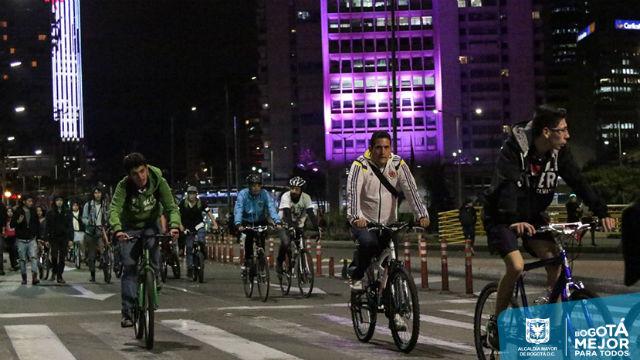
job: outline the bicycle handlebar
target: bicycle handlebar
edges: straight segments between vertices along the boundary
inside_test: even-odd
[[[387,230],[395,233],[400,231],[404,229],[424,231],[424,228],[418,226],[414,226],[414,224],[409,222],[398,222],[387,225],[373,222],[367,224],[367,229],[370,231],[374,231]]]

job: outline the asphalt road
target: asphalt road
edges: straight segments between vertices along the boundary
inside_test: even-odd
[[[264,303],[255,298],[249,299],[244,296],[238,266],[208,261],[206,268],[206,282],[201,284],[184,279],[169,279],[160,295],[160,308],[156,317],[156,338],[154,350],[148,352],[134,336],[133,329],[120,329],[120,283],[104,284],[99,273],[97,283],[89,283],[87,270],[70,269],[65,273],[66,285],[58,285],[51,281],[43,281],[40,286],[20,285],[20,273],[10,272],[0,278],[0,359],[46,359],[50,360],[67,359],[313,359],[429,358],[437,359],[476,359],[472,335],[475,297],[465,295],[465,281],[458,275],[449,276],[451,292],[440,292],[440,275],[435,273],[429,276],[431,290],[420,290],[421,330],[418,345],[409,355],[398,352],[389,333],[386,317],[380,315],[377,331],[370,343],[361,343],[355,338],[347,305],[350,290],[343,279],[322,277],[316,279],[316,289],[309,299],[296,295],[282,296],[279,287],[272,286],[270,299]],[[350,249],[325,249],[325,256],[348,257]],[[480,276],[473,281],[476,294],[491,278]],[[494,264],[495,259],[478,255],[478,267],[481,260]],[[531,287],[531,297],[540,292],[540,287]],[[336,275],[340,275],[340,266],[336,265]]]

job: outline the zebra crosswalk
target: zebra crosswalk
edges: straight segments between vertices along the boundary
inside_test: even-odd
[[[232,314],[228,310],[217,312],[218,316],[213,318],[189,312],[165,312],[156,319],[156,347],[150,351],[146,350],[140,341],[136,340],[131,329],[121,329],[114,315],[105,311],[100,322],[95,317],[85,318],[73,324],[58,322],[59,317],[43,317],[38,324],[30,317],[26,317],[27,324],[0,326],[0,345],[9,345],[2,353],[2,359],[15,360],[39,360],[124,359],[129,360],[152,359],[197,359],[201,357],[190,354],[190,350],[219,359],[261,360],[274,359],[366,359],[373,358],[396,359],[407,357],[395,349],[384,316],[380,317],[372,343],[360,343],[353,333],[351,320],[345,307],[303,308],[309,316],[293,319],[286,316],[287,312],[296,309],[283,308],[278,311],[265,311],[264,306],[257,310],[240,309]],[[422,330],[414,353],[426,357],[432,352],[437,351],[438,357],[454,359],[474,358],[472,338],[472,318],[467,316],[468,310],[461,309],[456,313],[437,311],[421,316]],[[442,328],[449,328],[455,333],[465,329],[463,336],[447,336],[442,333]]]

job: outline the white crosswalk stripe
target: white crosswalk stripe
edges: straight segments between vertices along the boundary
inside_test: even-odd
[[[69,351],[55,333],[46,325],[12,325],[4,327],[14,349],[20,360],[38,360],[42,359],[53,360],[75,360],[76,358]]]
[[[214,347],[222,351],[233,355],[242,360],[259,360],[276,359],[281,360],[300,359],[292,355],[285,353],[273,348],[249,340],[216,327],[208,325],[192,320],[163,320],[161,324],[181,333],[186,336],[190,337]]]
[[[473,330],[474,327],[472,323],[468,323],[444,318],[427,315],[421,315],[419,319],[423,322],[439,325],[449,326],[454,327],[465,329]]]
[[[119,324],[115,322],[105,322],[103,323],[81,323],[80,327],[87,331],[98,338],[104,343],[120,354],[120,355],[129,360],[153,359],[168,360],[182,358],[177,354],[170,351],[159,353],[152,353],[143,348],[140,341],[135,340],[133,328],[121,328]]]
[[[356,340],[342,337],[322,331],[305,327],[299,324],[272,318],[262,316],[253,318],[249,322],[251,325],[311,344],[336,351],[347,356],[360,359],[369,359],[377,357],[387,359],[402,358],[402,356],[398,356],[396,352],[369,345],[364,344]]]
[[[418,339],[418,342],[423,344],[435,346],[445,347],[453,349],[465,351],[473,351],[474,349],[472,346],[461,343],[454,342],[421,335]],[[353,326],[351,320],[343,317],[330,314],[313,314],[315,315],[332,322],[340,324],[346,326]],[[391,335],[390,331],[386,328],[379,325],[376,328],[376,332],[381,333],[387,335]]]

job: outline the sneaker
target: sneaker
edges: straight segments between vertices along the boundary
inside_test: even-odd
[[[486,330],[487,332],[487,342],[489,346],[495,350],[500,350],[499,341],[499,334],[498,330],[497,319],[495,315],[491,315],[487,324]]]
[[[121,327],[124,328],[129,327],[133,327],[133,323],[132,319],[128,316],[123,316],[121,320]]]
[[[352,280],[350,287],[351,287],[351,291],[356,292],[363,291],[363,284],[361,280]]]
[[[400,315],[401,314],[395,314],[394,319],[394,325],[396,330],[402,332],[407,330],[407,328],[406,324],[404,320]]]

